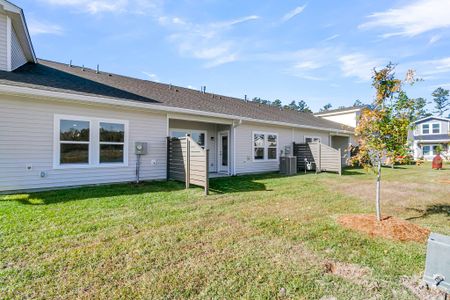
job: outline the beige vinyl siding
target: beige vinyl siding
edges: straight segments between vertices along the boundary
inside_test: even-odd
[[[0,96],[0,191],[26,189],[44,188],[131,181],[135,180],[135,173],[136,157],[134,153],[134,141],[148,142],[148,154],[142,157],[141,180],[165,179],[166,173],[166,142],[167,120],[166,115],[160,113],[142,112],[117,108],[71,104],[60,102],[41,101]],[[55,114],[71,115],[97,118],[129,120],[129,134],[128,138],[129,148],[128,158],[129,162],[127,167],[102,167],[63,169],[53,169],[54,119]],[[39,177],[41,172],[47,172],[47,176],[43,178]],[[26,166],[32,164],[32,170],[27,170]],[[156,161],[156,165],[152,166],[152,160]]]
[[[12,34],[11,39],[11,70],[14,70],[25,64],[27,61],[15,31],[13,27],[11,34]]]
[[[235,136],[236,146],[236,151],[235,155],[236,159],[236,174],[255,173],[270,172],[279,170],[279,160],[257,161],[253,161],[253,132],[261,132],[274,133],[278,134],[278,156],[280,155],[280,151],[284,149],[285,146],[290,146],[292,143],[292,128],[273,126],[268,126],[251,123],[244,123],[235,128],[236,138]]]
[[[7,66],[7,16],[4,14],[0,14],[0,70],[6,71],[8,69]]]

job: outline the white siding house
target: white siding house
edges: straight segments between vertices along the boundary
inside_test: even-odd
[[[450,140],[450,118],[435,117],[431,116],[426,118],[421,119],[415,122],[415,126],[412,134],[413,146],[412,144],[414,158],[419,159],[432,160],[437,154],[438,145],[444,150],[440,153],[442,157],[448,159],[448,155],[450,154],[449,148]]]
[[[279,156],[295,142],[300,143],[319,141],[327,145],[333,145],[333,137],[338,136],[351,139],[353,128],[308,114],[284,110],[239,99],[196,91],[180,87],[132,78],[59,63],[36,59],[22,10],[7,1],[0,0],[3,9],[0,13],[0,192],[6,192],[132,181],[136,179],[137,156],[135,150],[135,142],[147,143],[148,153],[142,156],[140,168],[140,180],[161,180],[167,178],[168,138],[188,135],[201,147],[209,150],[209,172],[227,175],[279,171]]]
[[[150,150],[149,154],[142,157],[142,172],[141,176],[142,180],[164,179],[166,175],[166,139],[167,133],[166,114],[145,112],[134,110],[101,106],[86,106],[54,101],[31,100],[26,98],[10,97],[2,96],[0,102],[0,126],[1,130],[0,139],[0,190],[14,190],[42,188],[131,181],[135,179],[136,156],[133,151],[128,151],[128,164],[121,166],[101,166],[97,165],[61,168],[54,166],[55,148],[55,117],[59,115],[66,116],[66,119],[73,119],[77,120],[81,118],[103,120],[121,120],[129,122],[128,136],[124,137],[131,148],[135,141],[148,142]],[[92,148],[95,141],[91,141]]]

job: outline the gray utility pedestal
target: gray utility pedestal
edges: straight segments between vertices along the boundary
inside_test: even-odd
[[[431,233],[428,240],[428,241],[425,272],[424,277],[424,281],[429,285],[438,288],[446,293],[450,293],[450,236],[440,235],[442,234]]]

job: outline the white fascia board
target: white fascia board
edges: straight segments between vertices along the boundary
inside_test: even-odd
[[[37,60],[32,42],[29,32],[25,16],[23,10],[19,7],[8,1],[0,0],[0,4],[6,12],[12,16],[17,16],[20,18],[20,22],[23,28],[23,30],[25,34],[25,38],[27,41],[32,58],[33,62],[37,64]],[[16,34],[22,34],[16,30]]]
[[[420,122],[430,119],[436,119],[438,120],[450,122],[450,119],[448,118],[438,117],[432,116],[428,116],[430,117],[426,117],[418,120],[413,123],[417,123]]]
[[[20,10],[20,15],[22,23],[28,43],[32,57],[34,63],[37,63],[37,60],[35,52],[31,38],[29,32],[27,23],[22,9]]]
[[[0,94],[26,97],[31,99],[50,100],[59,100],[83,103],[90,103],[124,107],[146,109],[163,112],[168,112],[181,113],[200,116],[221,118],[233,120],[237,120],[240,122],[245,121],[289,127],[308,129],[337,133],[353,134],[353,132],[348,130],[302,125],[284,122],[263,120],[226,114],[201,111],[190,109],[166,106],[129,100],[122,100],[97,96],[91,96],[61,92],[44,90],[25,87],[22,87],[0,84]]]
[[[359,108],[355,108],[357,109],[352,109],[343,111],[335,112],[331,112],[315,113],[314,116],[319,116],[321,117],[326,116],[330,116],[337,115],[346,114],[354,112],[357,112],[363,109]]]
[[[6,53],[7,59],[7,65],[6,67],[8,72],[11,72],[12,70],[12,26],[12,22],[10,17],[8,16],[6,16],[7,20],[6,31],[7,31],[6,36],[7,34],[7,40],[6,45],[7,49]]]

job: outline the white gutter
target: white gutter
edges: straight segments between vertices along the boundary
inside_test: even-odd
[[[165,106],[156,104],[130,100],[121,100],[97,96],[90,96],[63,92],[49,91],[39,89],[0,84],[0,94],[4,94],[14,96],[23,96],[32,99],[48,100],[50,98],[54,100],[64,100],[85,103],[91,103],[136,108],[147,109],[164,112],[173,112],[204,116],[230,119],[260,123],[289,127],[311,129],[337,133],[353,134],[354,132],[346,130],[295,124],[291,123],[275,121],[269,121],[220,113],[216,113],[175,107]]]

